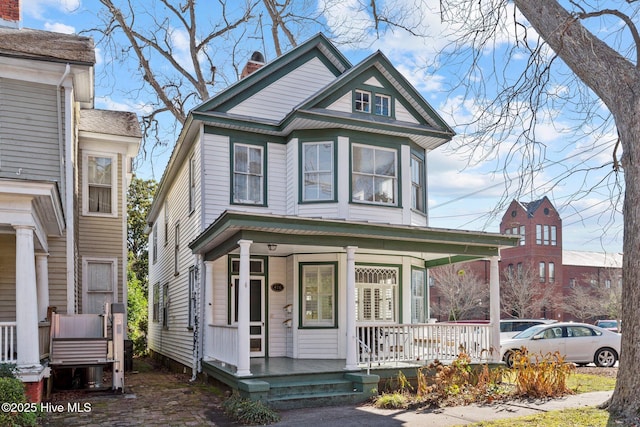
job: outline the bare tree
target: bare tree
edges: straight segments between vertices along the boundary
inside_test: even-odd
[[[619,320],[622,301],[620,269],[606,268],[599,274],[585,274],[582,279],[578,281],[573,285],[563,306],[564,310],[578,319],[582,321],[592,321],[597,318],[601,318],[605,317]]]
[[[534,269],[529,265],[524,265],[520,268],[512,269],[506,269],[503,275],[503,279],[500,284],[500,299],[501,309],[504,314],[516,318],[535,318],[544,316],[545,311],[552,309],[554,304],[554,297],[556,290],[554,285],[540,283],[539,277]]]
[[[488,310],[489,292],[489,286],[475,273],[463,264],[451,264],[430,269],[430,273],[434,280],[434,291],[440,298],[439,304],[433,307],[434,314],[439,318],[453,321],[485,318]]]

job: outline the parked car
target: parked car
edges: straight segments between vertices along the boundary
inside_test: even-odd
[[[513,354],[524,346],[532,354],[543,354],[558,352],[565,357],[565,361],[575,363],[579,365],[585,365],[592,362],[601,367],[612,367],[619,358],[621,343],[621,335],[596,326],[582,323],[565,322],[533,326],[509,339],[501,342],[501,358],[510,368],[513,364]]]
[[[532,326],[551,323],[556,322],[556,320],[550,319],[519,319],[516,318],[512,319],[500,319],[500,341],[510,338]]]
[[[617,321],[619,320],[611,319],[605,319],[601,320],[596,320],[595,325],[613,332],[621,332],[621,324]]]

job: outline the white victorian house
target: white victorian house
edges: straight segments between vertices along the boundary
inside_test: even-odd
[[[332,378],[346,390],[331,389],[342,400],[356,389],[365,399],[377,383],[378,375],[366,375],[366,369],[396,363],[412,363],[453,357],[464,345],[476,360],[497,360],[499,343],[498,259],[501,248],[515,246],[518,237],[428,227],[426,159],[430,151],[449,141],[455,133],[380,51],[353,65],[321,34],[265,65],[260,53],[255,53],[245,70],[256,70],[191,111],[177,142],[148,217],[150,240],[149,349],[156,355],[223,380],[253,398],[261,398],[284,405],[285,395],[291,395],[293,377],[319,383]],[[491,259],[491,324],[468,327],[429,325],[427,273],[430,267],[472,259]],[[304,392],[318,401],[318,393]],[[308,379],[312,373],[323,378]]]
[[[19,28],[19,0],[8,0],[0,9],[0,364],[15,365],[32,401],[39,401],[42,394],[44,381],[49,375],[49,329],[52,312],[74,315],[81,313],[102,313],[104,303],[126,303],[126,226],[126,191],[131,160],[137,153],[141,135],[136,114],[94,109],[94,74],[95,52],[92,39],[85,37]]]

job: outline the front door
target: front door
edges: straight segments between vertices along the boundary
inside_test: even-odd
[[[234,293],[233,291],[234,301],[232,306],[234,309],[234,320],[237,325],[238,318],[238,309],[249,309],[250,347],[250,357],[265,357],[264,344],[265,331],[264,322],[264,277],[252,276],[249,281],[250,295],[249,307],[245,307],[239,308],[238,291],[239,278],[236,275],[233,279],[234,287]]]

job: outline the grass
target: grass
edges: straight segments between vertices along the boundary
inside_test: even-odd
[[[607,391],[615,389],[616,379],[612,378],[595,375],[580,374],[574,373],[569,376],[567,380],[567,386],[577,393],[584,393],[596,391]]]
[[[541,414],[514,418],[510,418],[473,424],[471,426],[482,427],[501,427],[505,426],[514,427],[568,427],[573,426],[608,427],[610,420],[610,414],[605,410],[587,407],[587,408],[570,409],[559,411],[552,411]]]

